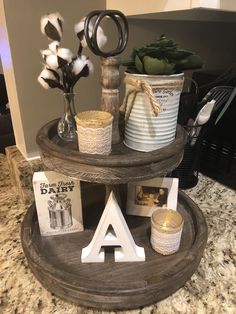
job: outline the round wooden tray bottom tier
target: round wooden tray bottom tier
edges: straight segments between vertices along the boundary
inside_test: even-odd
[[[85,232],[49,237],[40,237],[35,205],[30,206],[23,222],[21,235],[23,249],[28,260],[29,265],[37,278],[45,288],[66,300],[85,306],[94,307],[101,309],[118,310],[132,309],[151,304],[163,299],[170,295],[181,287],[191,276],[198,266],[206,244],[207,236],[207,229],[205,221],[200,209],[181,191],[179,195],[178,210],[183,216],[185,222],[179,252],[169,256],[163,256],[157,253],[152,249],[149,241],[150,237],[150,218],[126,216],[126,220],[137,245],[145,247],[146,262],[124,263],[115,263],[113,259],[113,252],[106,252],[106,261],[102,263],[82,264],[80,260],[82,248],[88,245],[92,238],[104,206],[88,207],[84,212],[84,218]]]

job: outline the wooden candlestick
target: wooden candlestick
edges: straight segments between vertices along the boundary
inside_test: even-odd
[[[119,123],[119,88],[120,84],[119,63],[119,58],[114,56],[110,57],[101,57],[101,84],[102,88],[101,105],[101,110],[109,112],[114,116],[113,123],[112,140],[112,144],[116,144],[120,142]]]

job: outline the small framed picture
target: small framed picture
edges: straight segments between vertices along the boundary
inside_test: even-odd
[[[178,209],[177,208],[178,186],[178,178],[167,178],[155,178],[150,180],[132,183],[128,183],[128,191],[127,202],[126,213],[130,215],[144,216],[151,217],[152,213],[156,210],[162,208],[166,208],[174,210]]]

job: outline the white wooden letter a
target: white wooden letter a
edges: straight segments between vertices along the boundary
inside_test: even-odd
[[[112,191],[107,203],[92,240],[88,246],[82,249],[81,262],[83,263],[87,263],[104,262],[105,258],[104,250],[101,246],[115,246],[114,252],[115,258],[115,262],[126,262],[145,261],[145,253],[144,248],[140,247],[136,245],[128,227],[119,206]],[[108,231],[110,225],[113,229],[114,233]]]

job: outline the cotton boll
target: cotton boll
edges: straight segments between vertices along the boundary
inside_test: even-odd
[[[55,80],[55,77],[53,73],[51,72],[53,71],[51,71],[46,68],[44,68],[40,74],[40,76],[45,77],[43,78]]]
[[[85,17],[81,20],[76,24],[75,23],[74,30],[76,34],[77,34],[84,30]]]
[[[69,49],[65,48],[58,48],[57,55],[61,58],[65,60],[69,63],[72,61],[73,55],[71,51]]]
[[[52,69],[58,69],[59,66],[58,61],[57,55],[52,54],[47,56],[46,56],[45,60],[47,65]]]
[[[80,40],[82,47],[85,47],[83,48],[87,47],[87,42],[84,34],[81,40]],[[91,34],[93,33],[89,32],[89,36],[93,35]]]
[[[85,56],[83,54],[81,57],[77,57],[75,61],[73,63],[72,72],[76,75],[78,75],[83,69],[86,65],[88,65],[89,71],[89,73],[93,73],[94,69],[92,62]]]
[[[83,47],[86,47],[87,45],[86,39],[84,33],[84,26],[85,18],[82,19],[82,20],[75,25],[74,29]],[[105,45],[107,41],[107,37],[106,37],[102,28],[103,27],[98,26],[97,31],[97,39],[98,47],[101,48]],[[93,25],[92,21],[90,21],[89,26],[89,35],[90,39],[92,37]]]
[[[52,54],[52,51],[48,49],[44,49],[46,50],[42,50],[40,51],[42,55],[47,56]]]
[[[46,15],[42,16],[40,22],[40,26],[41,32],[45,35],[46,35],[45,30],[45,28],[48,22],[48,17],[49,16]]]
[[[43,69],[43,70],[38,77],[38,79],[37,79],[39,83],[44,87],[42,88],[48,89],[50,88],[48,84],[46,83],[44,79],[48,79],[55,80],[55,77],[52,72],[46,69]]]
[[[92,74],[94,71],[94,67],[92,62],[88,59],[87,60],[87,64],[89,69],[89,73]]]
[[[93,63],[89,60],[89,58],[84,55],[81,56],[82,60],[86,63],[84,64],[87,64],[89,69],[89,73],[93,73],[94,69]]]
[[[58,41],[54,41],[50,43],[49,46],[49,51],[52,51],[50,52],[56,54],[59,46],[60,46],[60,42]]]
[[[47,16],[49,20],[51,23],[55,23],[56,26],[57,22],[59,26],[61,31],[63,30],[63,27],[64,19],[59,12],[55,12],[55,13],[48,14]]]
[[[57,53],[55,54],[53,54],[51,50],[46,50],[41,53],[45,52],[44,54],[44,58],[46,62],[47,65],[52,69],[56,69],[60,66],[58,60],[58,56],[64,60],[67,62],[65,63],[69,63],[72,61],[73,55],[71,51],[69,49],[65,48],[57,48]],[[50,44],[54,44],[49,48],[56,49],[57,42],[54,42]],[[49,53],[50,51],[50,55]]]
[[[58,12],[47,15],[43,16],[42,15],[40,26],[41,24],[41,32],[50,38],[54,40],[60,41],[62,36],[63,26],[64,19],[62,17]]]
[[[40,51],[42,56],[44,59],[45,61],[46,59],[46,57],[52,54],[52,51],[48,49],[44,49],[46,50],[42,50]]]
[[[84,61],[85,61],[89,58],[84,55],[80,55],[82,56],[80,58]]]
[[[97,43],[99,48],[102,48],[107,42],[107,37],[104,33],[102,28],[99,26],[97,30]]]
[[[76,24],[75,23],[74,30],[81,43],[82,47],[87,47],[87,44],[86,39],[84,33],[84,25],[85,19],[84,17],[81,21]],[[89,36],[91,36],[92,35],[91,28],[89,25]],[[90,24],[91,26],[91,23]]]
[[[41,85],[42,87],[46,89],[50,89],[49,85],[45,82],[43,78],[39,75],[37,79],[37,80]]]
[[[86,57],[84,56],[80,56],[82,57],[77,57],[75,61],[73,63],[72,72],[76,75],[78,75],[82,70],[86,64]]]

